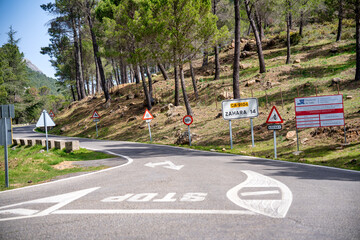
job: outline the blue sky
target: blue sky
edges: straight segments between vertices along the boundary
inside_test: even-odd
[[[49,56],[40,54],[41,47],[46,47],[49,43],[49,35],[46,33],[48,28],[46,24],[54,17],[41,9],[40,5],[50,2],[54,2],[54,0],[0,0],[0,45],[2,45],[8,41],[7,33],[11,25],[17,33],[15,37],[20,40],[19,45],[20,51],[24,53],[25,57],[38,67],[43,73],[50,77],[54,77],[55,70],[51,65]]]

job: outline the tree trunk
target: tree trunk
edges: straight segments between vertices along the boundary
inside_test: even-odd
[[[76,101],[76,99],[73,87],[74,86],[70,85],[71,89],[72,97],[73,97],[73,101]]]
[[[215,61],[215,73],[214,80],[218,80],[220,77],[220,69],[219,52],[219,47],[217,43],[216,44],[214,47]],[[217,0],[213,0],[213,14],[216,15]],[[196,99],[198,99],[197,92],[196,95]],[[192,65],[190,61],[190,65],[192,68]],[[196,87],[196,84],[195,85]]]
[[[190,67],[191,76],[194,90],[195,98],[197,99],[199,98],[197,86],[196,81],[194,70],[192,64],[191,60],[189,63]]]
[[[289,28],[292,29],[292,17],[291,8],[292,10],[291,0],[287,0],[289,8],[288,14]]]
[[[290,64],[291,51],[290,50],[290,14],[288,11],[286,19],[287,29],[287,55],[286,64]]]
[[[251,32],[251,25],[250,23],[246,34],[248,36],[249,36]]]
[[[115,76],[115,80],[118,86],[119,84],[120,86],[120,77],[118,73],[116,65],[113,59],[111,59],[112,67],[113,67],[113,71]]]
[[[240,14],[239,9],[240,11],[239,2],[241,0],[234,0],[235,20],[235,46],[234,53],[233,72],[233,93],[234,99],[240,98],[239,78],[239,71],[240,51]]]
[[[179,65],[180,73],[180,77],[182,90],[185,106],[187,111],[187,115],[191,115],[191,116],[193,115],[192,111],[188,98],[186,91],[186,87],[184,77],[183,65],[181,64]]]
[[[343,12],[343,0],[339,0],[339,4],[338,17],[338,28],[336,41],[340,41],[341,39],[342,32],[342,28]]]
[[[98,63],[96,59],[96,56],[94,56],[95,61],[96,73],[96,92],[99,93],[101,92],[101,88],[100,75],[98,65]]]
[[[252,18],[248,0],[244,0],[244,2],[248,18],[252,27],[253,32],[254,32],[257,48],[258,57],[259,61],[260,73],[262,73],[266,72],[265,62],[264,59],[264,55],[263,55],[261,39],[259,36],[259,34],[256,28],[256,25],[254,19]]]
[[[104,93],[106,102],[107,102],[112,99],[111,98],[106,82],[104,70],[102,63],[101,58],[99,55],[99,49],[94,31],[93,30],[93,26],[90,9],[90,4],[89,0],[87,0],[86,4],[87,8],[87,17],[92,40],[93,46],[94,55],[97,61],[98,65],[99,72],[100,76],[101,83]]]
[[[80,100],[84,98],[85,97],[85,93],[83,80],[81,64],[81,56],[79,44],[79,40],[77,31],[75,19],[73,18],[71,19],[74,42],[75,63],[76,81],[78,83],[76,83],[78,95],[78,99]]]
[[[91,81],[92,95],[95,95],[95,86],[94,81],[94,77],[92,74],[91,79]]]
[[[175,87],[175,99],[174,104],[175,106],[179,106],[180,105],[179,100],[179,78],[178,69],[175,63],[174,71]]]
[[[82,40],[81,33],[81,27],[80,20],[79,18],[77,25],[78,29],[79,45],[79,52],[80,60],[81,78],[79,79],[83,79],[80,82],[81,89],[81,93],[82,93],[84,99],[87,96],[85,88],[86,78],[84,72],[83,54]]]
[[[133,83],[134,81],[134,74],[133,65],[130,65],[130,82]]]
[[[258,32],[258,36],[260,37],[260,42],[262,41],[264,34],[263,28],[262,25],[262,20],[260,16],[256,10],[256,8],[254,13],[255,17],[255,20]],[[249,11],[251,15],[250,7],[249,10]],[[249,4],[248,2],[247,4]]]
[[[168,80],[168,76],[166,71],[163,65],[159,63],[158,66],[164,78],[164,80]]]
[[[304,14],[302,10],[301,9],[300,16],[299,30],[299,34],[302,38],[303,34],[303,23],[304,19],[302,18],[304,18]]]
[[[355,81],[360,81],[360,0],[356,0],[355,3],[355,12],[356,30],[356,68]]]
[[[144,67],[146,68],[146,73],[148,78],[149,86],[149,91],[150,99],[153,99],[153,90],[152,79],[148,66]]]
[[[127,67],[123,59],[124,58],[121,58],[120,63],[120,68],[121,78],[121,82],[122,84],[126,84],[128,82],[127,73]]]
[[[203,54],[203,60],[202,67],[206,67],[208,64],[208,52],[206,49]],[[207,43],[203,44],[206,45],[207,45]]]
[[[145,79],[143,67],[140,67],[140,71],[141,75],[143,88],[145,96],[145,97],[147,104],[147,109],[150,110],[152,109],[150,108],[152,108],[150,95],[146,84],[146,79]]]
[[[137,85],[138,84],[140,83],[139,68],[137,64],[136,64],[134,68],[134,77]]]

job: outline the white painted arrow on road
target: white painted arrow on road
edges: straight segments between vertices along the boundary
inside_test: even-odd
[[[0,215],[12,214],[19,215],[21,216],[5,218],[0,218],[0,221],[15,220],[34,217],[39,217],[48,215],[55,211],[76,200],[100,188],[95,186],[95,188],[91,188],[73,192],[68,193],[39,199],[23,202],[5,206],[0,207]],[[43,204],[47,204],[56,203],[56,204],[42,211],[32,209],[20,208],[14,208],[22,205],[39,204]]]
[[[166,162],[162,162],[154,163],[150,162],[144,165],[148,167],[155,168],[157,166],[167,165],[162,167],[174,170],[179,170],[185,166],[183,165],[178,165],[178,166],[173,163],[170,161],[164,161]]]

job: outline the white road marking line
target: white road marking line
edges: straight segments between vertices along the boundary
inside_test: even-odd
[[[284,184],[274,179],[252,171],[241,171],[247,175],[247,179],[245,181],[229,190],[226,195],[227,195],[228,199],[238,206],[252,211],[263,215],[275,218],[284,218],[286,215],[291,205],[292,201],[292,193],[288,187]],[[276,199],[273,200],[269,199],[261,199],[257,200],[251,199],[243,199],[239,197],[238,192],[244,188],[250,188],[252,187],[261,187],[280,188],[282,195],[280,200]]]
[[[124,155],[118,154],[110,151],[104,150],[94,149],[90,148],[86,148],[86,149],[95,151],[104,152],[113,155],[121,157],[126,159],[128,162],[122,165],[117,166],[101,170],[89,173],[84,174],[77,176],[66,178],[54,181],[38,184],[25,187],[8,190],[7,190],[0,192],[0,194],[3,194],[15,191],[37,187],[50,184],[54,184],[65,181],[72,180],[78,178],[84,177],[96,174],[101,173],[119,168],[124,167],[132,163],[133,163],[133,159]]]
[[[263,195],[278,194],[281,192],[277,190],[272,190],[274,191],[262,191],[246,192],[240,193],[240,195],[245,196],[254,196]]]
[[[16,209],[12,209],[4,210],[0,211],[0,214],[9,214],[24,215],[22,216],[26,215],[27,216],[32,215],[40,211],[36,210],[28,209],[21,208],[18,208]]]
[[[51,213],[54,214],[198,214],[221,215],[258,215],[252,211],[244,210],[203,210],[181,209],[129,209],[125,210],[121,209],[81,209],[79,210],[58,210]]]

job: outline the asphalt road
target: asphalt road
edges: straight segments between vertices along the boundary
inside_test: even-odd
[[[119,165],[107,170],[25,188],[0,192],[0,239],[7,239],[189,239],[356,239],[360,239],[360,172],[350,171],[241,156],[189,150],[174,147],[133,143],[117,141],[102,141],[86,139],[79,139],[82,147],[110,152],[119,156]],[[32,132],[30,127],[14,128],[14,137],[38,137],[43,135]]]

